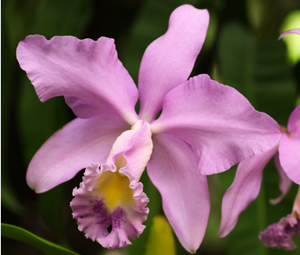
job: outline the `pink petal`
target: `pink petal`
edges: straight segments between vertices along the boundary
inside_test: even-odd
[[[59,96],[65,96],[68,104],[73,110],[76,115],[81,118],[89,118],[105,114],[118,114],[131,124],[134,124],[137,118],[134,108],[137,101],[138,95],[137,89],[131,77],[118,59],[113,39],[102,37],[95,41],[88,39],[80,40],[71,36],[55,36],[50,41],[39,35],[31,35],[19,43],[17,50],[17,58],[22,69],[26,71],[28,76],[35,88],[39,99],[43,102],[52,97]]]
[[[275,164],[278,171],[280,177],[280,181],[279,188],[281,192],[281,195],[275,199],[271,199],[270,202],[274,205],[280,203],[283,198],[285,197],[289,190],[291,186],[292,182],[287,176],[284,170],[281,165],[279,160],[279,156],[278,151],[275,155],[274,160],[275,158]]]
[[[235,178],[232,184],[225,193],[223,197],[222,204],[222,214],[220,228],[218,234],[219,237],[224,237],[229,234],[236,224],[240,213],[245,210],[248,205],[256,198],[260,190],[263,169],[272,157],[273,157],[277,150],[278,146],[276,145],[271,149],[263,153],[264,154],[257,155],[240,163],[238,166]]]
[[[192,70],[196,59],[201,49],[206,36],[209,20],[209,14],[207,10],[199,10],[190,5],[182,5],[173,11],[170,17],[168,30],[165,34],[157,39],[149,45],[145,52],[141,63],[139,75],[139,85],[141,108],[141,118],[151,122],[161,108],[164,95],[173,88],[186,81]]]
[[[117,159],[122,155],[123,155],[127,162],[126,168],[120,170],[120,173],[124,173],[125,170],[127,176],[132,176],[135,180],[139,180],[149,160],[152,153],[153,145],[151,137],[150,125],[146,121],[139,120],[132,128],[132,129],[124,132],[117,138],[113,146],[106,162],[113,170],[113,166]]]
[[[182,140],[170,135],[158,134],[153,137],[154,148],[152,156],[147,167],[149,176],[153,183],[159,191],[162,197],[164,211],[179,240],[184,248],[191,253],[195,253],[202,241],[206,228],[208,220],[210,207],[209,193],[207,184],[206,177],[197,172],[197,161],[190,146]]]
[[[193,149],[200,159],[198,169],[205,175],[217,173],[227,170],[233,165],[256,154],[259,154],[273,147],[280,138],[280,132],[278,124],[267,114],[256,111],[244,96],[231,87],[223,85],[210,79],[208,75],[199,75],[191,79],[182,85],[174,89],[167,94],[164,101],[162,114],[159,118],[151,124],[152,133],[167,133],[179,136],[192,146]]]
[[[289,135],[284,133],[282,136],[279,146],[279,157],[280,163],[282,167],[287,175],[291,180],[299,185],[300,183],[300,173],[299,169],[300,163],[300,133],[293,137],[294,134]],[[295,125],[294,130],[295,128],[300,130],[300,121],[298,121],[297,125]]]
[[[299,138],[300,136],[300,131],[299,127],[298,130],[294,130],[296,127],[296,123],[300,121],[300,103],[293,111],[290,116],[288,122],[287,129],[288,127],[288,132],[291,133],[295,132],[299,134]]]
[[[292,29],[294,30],[290,30],[285,32],[280,35],[279,39],[280,39],[285,36],[291,34],[299,34],[300,36],[300,29]]]
[[[125,130],[129,128],[128,124],[121,119],[113,116],[111,117],[104,116],[85,120],[79,119],[75,119],[66,125],[47,140],[34,156],[29,165],[27,173],[27,184],[38,193],[46,191],[70,179],[92,162],[96,161],[105,162],[112,146],[117,137]]]
[[[101,167],[99,163],[92,163],[86,170],[83,178],[83,182],[80,183],[80,187],[73,190],[73,194],[75,197],[70,204],[73,212],[73,216],[77,221],[79,230],[84,232],[86,237],[98,242],[104,247],[108,248],[123,247],[131,243],[128,239],[137,237],[142,233],[145,227],[142,223],[147,219],[149,209],[145,207],[149,201],[145,193],[142,192],[141,183],[137,183],[135,179],[131,180],[129,187],[123,187],[121,183],[116,188],[114,182],[109,179],[104,180],[108,182],[100,182],[101,178],[103,178],[107,171],[111,171],[116,175],[121,175],[114,170]],[[107,193],[113,192],[115,196],[117,192],[125,192],[135,194],[131,199],[124,201],[119,201],[113,209],[109,208],[105,195]],[[128,191],[120,190],[120,185]],[[108,188],[112,190],[107,191]]]

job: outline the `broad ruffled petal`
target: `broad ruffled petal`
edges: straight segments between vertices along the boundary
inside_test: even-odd
[[[146,121],[139,120],[130,130],[126,131],[119,136],[115,142],[107,159],[106,164],[110,166],[111,169],[114,169],[114,165],[117,160],[122,154],[127,163],[126,168],[120,169],[120,173],[126,174],[122,171],[127,171],[130,176],[134,177],[135,180],[139,180],[149,160],[152,153],[153,145],[151,137],[152,136],[149,125]]]
[[[100,166],[100,163],[92,163],[86,170],[84,174],[83,180],[80,184],[80,187],[73,190],[73,194],[75,197],[70,204],[73,212],[73,216],[77,221],[79,230],[84,232],[86,237],[98,242],[103,246],[107,248],[123,247],[131,243],[128,239],[137,237],[142,233],[145,227],[142,223],[147,219],[149,209],[145,207],[149,201],[145,193],[142,192],[142,184],[137,182],[132,176],[128,176],[120,173],[117,168],[111,169],[106,165]]]
[[[137,118],[134,108],[138,98],[138,94],[137,89],[131,77],[118,59],[113,39],[102,37],[95,41],[88,39],[80,40],[71,36],[55,36],[50,41],[39,35],[33,35],[20,42],[17,49],[17,58],[22,69],[26,71],[28,76],[35,88],[39,99],[43,102],[55,96],[65,96],[68,104],[79,118],[89,118],[105,114],[118,114],[124,118],[128,123],[133,124],[136,122]]]
[[[285,36],[291,34],[299,34],[300,36],[300,29],[292,29],[294,30],[290,30],[285,32],[280,35],[279,39],[280,39]]]
[[[280,178],[279,188],[281,192],[281,195],[275,199],[271,199],[270,202],[274,205],[280,203],[283,198],[285,197],[289,190],[292,184],[292,181],[289,179],[281,165],[279,160],[279,156],[278,151],[275,155],[274,159],[277,170],[279,174]]]
[[[275,154],[277,150],[278,144],[271,149],[263,153],[264,154],[257,155],[240,163],[238,166],[235,178],[232,184],[228,189],[224,195],[222,202],[222,214],[220,228],[218,234],[219,237],[224,237],[229,234],[236,224],[240,213],[245,210],[248,205],[256,198],[260,190],[263,169],[269,161]]]
[[[93,161],[105,162],[113,144],[118,136],[125,130],[130,128],[128,124],[118,117],[112,116],[103,116],[86,120],[76,119],[70,122],[48,139],[42,147],[35,154],[29,165],[27,173],[27,182],[29,186],[39,193],[44,192],[74,177],[76,173],[83,169]]]
[[[151,124],[152,133],[168,133],[176,135],[180,137],[190,144],[199,158],[199,168],[202,174],[209,174],[218,173],[227,170],[234,164],[270,149],[277,143],[280,138],[280,130],[278,125],[271,117],[264,113],[260,113],[253,108],[246,98],[233,88],[219,83],[210,79],[208,75],[199,75],[191,79],[182,85],[175,88],[166,95],[163,105],[163,110],[161,116]]]
[[[153,136],[154,147],[152,156],[147,167],[148,173],[150,178],[161,194],[163,203],[163,209],[180,242],[185,249],[191,253],[195,253],[202,241],[206,228],[208,220],[210,207],[209,193],[207,184],[206,177],[198,173],[197,169],[197,161],[190,146],[182,140],[170,135],[158,134]]]
[[[287,134],[283,133],[282,136],[279,146],[279,157],[280,163],[289,178],[294,182],[300,185],[300,173],[299,169],[300,163],[300,132],[298,137],[298,134]],[[293,128],[297,128],[296,127],[300,130],[300,121],[298,121],[298,124]]]
[[[288,122],[287,128],[289,133],[298,133],[299,138],[300,136],[300,126],[299,128],[296,124],[300,121],[300,103],[293,111],[290,116]]]
[[[141,118],[151,122],[161,108],[164,95],[173,88],[185,82],[193,69],[194,63],[201,49],[206,36],[209,20],[209,14],[207,10],[199,10],[190,5],[182,5],[173,11],[170,17],[168,30],[164,35],[157,39],[149,45],[145,52],[141,63],[139,75],[139,86],[141,109]]]

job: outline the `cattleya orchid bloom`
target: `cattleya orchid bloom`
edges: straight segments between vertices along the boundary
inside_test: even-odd
[[[286,194],[290,188],[292,181],[300,185],[300,173],[299,169],[300,163],[300,105],[298,105],[291,114],[288,121],[287,128],[281,126],[280,131],[282,135],[280,141],[272,148],[259,155],[257,155],[242,162],[238,166],[235,178],[232,184],[224,194],[222,202],[222,214],[220,228],[218,234],[219,237],[224,237],[229,234],[236,224],[240,213],[245,210],[248,205],[258,196],[261,184],[263,170],[267,163],[274,157],[276,167],[280,176],[280,182],[279,189],[281,190],[281,194],[277,199],[271,200],[271,203],[276,204],[280,202]],[[296,33],[300,34],[300,29],[286,31],[278,37],[280,38],[291,33]]]
[[[287,128],[283,127],[280,128],[282,135],[280,141],[272,148],[261,154],[248,159],[240,163],[238,166],[235,178],[233,182],[224,195],[222,202],[222,217],[218,237],[224,237],[233,229],[237,222],[239,215],[258,195],[260,189],[262,178],[263,169],[273,156],[275,156],[275,164],[281,178],[279,187],[281,191],[281,194],[278,198],[271,201],[274,204],[279,203],[288,191],[291,185],[292,181],[300,185],[300,173],[299,169],[300,163],[300,105],[298,105],[289,117]]]
[[[234,89],[212,80],[205,74],[188,79],[205,38],[209,21],[208,10],[200,10],[188,5],[182,5],[171,13],[168,31],[149,45],[145,52],[140,65],[138,90],[129,74],[118,59],[113,39],[102,37],[95,41],[88,39],[80,40],[71,36],[56,36],[49,40],[39,35],[29,36],[17,46],[17,57],[21,67],[25,71],[34,86],[39,99],[43,102],[54,96],[64,96],[67,104],[78,117],[69,123],[47,140],[34,156],[27,171],[27,181],[29,186],[39,193],[44,192],[70,179],[82,169],[86,168],[82,184],[72,192],[75,197],[71,203],[73,217],[77,219],[80,230],[84,231],[86,236],[97,241],[105,247],[121,247],[130,243],[129,238],[137,237],[143,230],[142,222],[146,219],[148,212],[146,206],[148,199],[142,190],[142,185],[139,180],[146,165],[149,177],[162,196],[164,212],[184,248],[192,254],[196,251],[203,239],[210,211],[210,201],[206,175],[222,172],[239,162],[270,149],[281,138],[277,123],[266,114],[258,112],[253,108],[246,98]],[[139,97],[141,108],[138,115],[134,110]],[[161,116],[156,117],[162,109]]]
[[[294,202],[292,213],[286,217],[282,218],[278,223],[274,223],[267,227],[265,231],[260,233],[259,237],[260,241],[264,243],[265,246],[270,247],[283,248],[281,249],[288,250],[295,249],[296,246],[291,236],[296,236],[300,241],[300,188],[299,186],[297,195]]]

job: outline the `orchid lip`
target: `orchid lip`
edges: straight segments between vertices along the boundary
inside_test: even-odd
[[[125,158],[122,154],[116,161],[114,170],[105,164],[93,163],[86,169],[84,176],[79,188],[75,188],[73,192],[74,198],[70,204],[73,212],[73,216],[77,221],[79,230],[84,232],[86,237],[98,242],[103,246],[107,248],[122,247],[131,243],[128,239],[138,237],[145,227],[141,223],[146,220],[150,209],[145,207],[149,201],[145,193],[142,192],[141,183],[137,183],[131,176],[129,177],[127,172],[122,170],[126,168],[127,164]]]

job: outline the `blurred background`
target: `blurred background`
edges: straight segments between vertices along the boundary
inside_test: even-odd
[[[18,42],[31,34],[42,34],[48,39],[56,35],[72,35],[82,39],[89,38],[96,40],[102,36],[114,38],[119,57],[136,82],[140,61],[147,45],[166,31],[170,14],[179,5],[189,3],[200,9],[208,9],[210,13],[210,25],[205,43],[197,61],[192,75],[206,73],[220,82],[234,87],[247,97],[257,110],[266,112],[280,124],[285,126],[289,116],[299,100],[300,84],[300,64],[295,52],[289,58],[286,42],[277,38],[284,29],[300,28],[299,16],[300,0],[192,0],[188,1],[174,0],[28,0],[2,0],[2,147],[1,195],[2,203],[2,222],[22,227],[41,237],[73,250],[83,255],[110,254],[144,255],[153,216],[163,215],[160,196],[149,180],[145,172],[142,178],[145,187],[144,191],[150,198],[149,204],[150,212],[144,233],[137,239],[132,241],[133,245],[126,248],[107,251],[98,244],[84,237],[83,233],[78,231],[76,221],[72,219],[69,203],[72,199],[72,191],[82,180],[82,171],[73,179],[43,194],[35,194],[27,185],[25,179],[26,170],[31,158],[41,145],[58,129],[75,117],[62,98],[54,98],[42,104],[38,99],[33,87],[17,63],[15,53]],[[236,227],[227,237],[221,239],[216,237],[220,222],[222,196],[234,178],[235,168],[218,175],[209,176],[209,182],[212,205],[209,223],[204,240],[196,254],[245,254],[265,255],[270,254],[299,254],[300,247],[295,251],[287,251],[265,248],[258,240],[259,232],[264,230],[267,226],[290,213],[298,187],[294,185],[281,203],[275,206],[269,204],[269,200],[280,195],[278,187],[279,178],[272,160],[264,172],[262,188],[258,198],[241,214]],[[3,237],[1,245],[2,254],[29,254],[33,255],[42,253],[30,245]],[[188,254],[180,245],[174,235],[177,254]],[[300,50],[300,42],[292,43]],[[296,239],[296,244],[300,246],[300,242]]]

